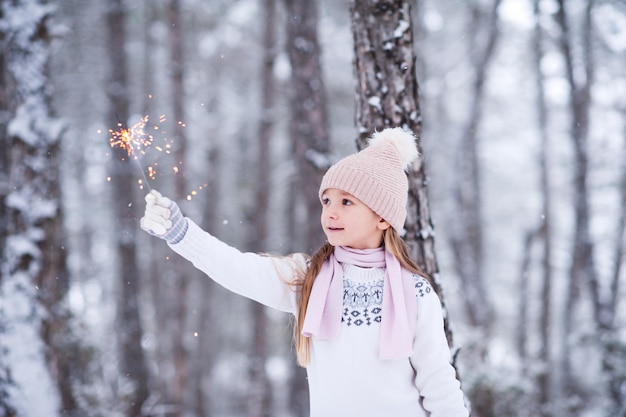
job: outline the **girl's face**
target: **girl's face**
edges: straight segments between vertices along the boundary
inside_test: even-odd
[[[391,226],[362,202],[350,194],[337,189],[327,189],[322,196],[322,206],[321,224],[328,241],[332,246],[345,246],[357,249],[370,249],[380,247],[382,243],[383,231]]]

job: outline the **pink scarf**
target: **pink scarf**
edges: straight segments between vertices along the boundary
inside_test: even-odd
[[[337,336],[340,329],[343,304],[343,273],[341,263],[346,263],[361,267],[386,267],[383,291],[381,332],[380,337],[380,359],[396,359],[409,357],[413,352],[413,341],[417,310],[416,298],[412,273],[401,267],[399,260],[383,248],[359,250],[346,247],[335,247],[334,253],[323,264],[312,288],[304,322],[302,334],[307,337],[315,336],[320,339],[331,339]]]

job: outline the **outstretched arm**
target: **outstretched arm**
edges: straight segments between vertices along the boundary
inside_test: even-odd
[[[190,219],[183,217],[177,204],[153,190],[146,197],[146,211],[140,226],[149,233],[166,241],[170,247],[219,284],[233,292],[279,310],[293,313],[297,312],[298,287],[292,284],[307,268],[306,258],[300,254],[284,257],[264,256],[253,253],[243,253],[221,241],[203,230]]]

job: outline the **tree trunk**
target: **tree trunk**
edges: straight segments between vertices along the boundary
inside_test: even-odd
[[[549,405],[552,399],[552,384],[553,380],[552,369],[552,340],[551,336],[552,326],[552,282],[553,278],[552,269],[552,202],[550,174],[548,122],[548,108],[546,102],[544,86],[544,78],[541,68],[541,63],[544,57],[543,48],[543,32],[540,24],[542,17],[539,5],[539,0],[534,0],[534,12],[535,22],[533,40],[534,59],[533,64],[536,80],[536,86],[537,124],[540,137],[539,167],[540,173],[540,186],[542,205],[539,229],[539,236],[543,243],[541,266],[542,275],[540,297],[541,301],[539,330],[540,334],[540,345],[538,359],[542,365],[537,376],[539,412],[545,417],[552,415]]]
[[[7,134],[9,120],[0,117],[0,252],[3,260],[6,252],[6,239],[8,235],[8,211],[6,205],[6,197],[9,192],[10,160],[10,156],[11,142]],[[16,410],[11,404],[12,400],[10,396],[9,390],[15,383],[11,375],[9,364],[6,360],[6,355],[0,355],[0,415],[8,417],[14,417],[16,414]],[[0,53],[0,91],[8,92],[8,71],[6,70],[5,45],[7,34],[6,30],[0,30],[0,45],[2,45],[2,53]],[[0,95],[0,111],[3,113],[9,113],[10,111],[7,93]],[[8,324],[4,317],[0,317],[0,336],[4,331],[1,329],[6,329]],[[0,297],[2,297],[2,290],[4,278],[4,272],[0,270]],[[5,19],[6,13],[0,6],[0,19]]]
[[[119,355],[119,371],[123,379],[130,382],[131,392],[122,394],[128,399],[126,410],[127,417],[141,417],[141,408],[148,395],[148,374],[141,342],[143,333],[138,303],[139,283],[139,272],[136,259],[136,248],[137,220],[135,210],[134,186],[139,175],[134,174],[138,168],[134,165],[126,151],[114,147],[111,168],[111,176],[115,196],[114,201],[117,224],[116,242],[119,281],[117,307],[117,319]],[[125,8],[123,0],[111,0],[107,5],[107,22],[109,41],[110,76],[107,91],[109,98],[110,112],[109,119],[111,124],[120,123],[128,123],[129,113],[129,106],[127,74],[127,61],[125,53],[126,36],[125,25]]]
[[[297,172],[296,177],[291,186],[291,194],[296,196],[303,204],[304,208],[301,219],[296,214],[297,206],[289,203],[290,216],[289,239],[292,244],[288,251],[313,253],[326,240],[323,231],[319,224],[320,206],[318,191],[323,174],[328,167],[329,137],[325,90],[321,65],[321,52],[317,33],[318,15],[316,2],[307,0],[284,0],[287,14],[287,51],[291,66],[291,87],[290,106],[291,112],[289,130]],[[290,409],[297,417],[309,415],[309,396],[305,369],[297,365],[294,357],[292,373],[290,399]]]
[[[304,203],[304,212],[305,226],[294,226],[300,236],[304,230],[305,239],[298,239],[296,235],[291,237],[296,241],[305,241],[305,248],[292,248],[299,251],[313,252],[326,240],[318,220],[322,210],[318,196],[318,190],[323,174],[328,167],[329,139],[325,92],[321,66],[321,54],[317,32],[317,6],[315,2],[304,0],[285,0],[287,15],[287,49],[292,71],[290,104],[291,112],[289,130],[297,168],[296,180],[294,184],[295,193]]]
[[[152,113],[152,105],[155,85],[154,68],[155,63],[154,56],[154,49],[156,45],[152,31],[158,16],[157,7],[154,0],[144,0],[144,7],[143,11],[144,17],[143,25],[142,29],[143,33],[143,44],[141,62],[142,75],[141,75],[143,95],[141,105],[143,115],[148,115]]]
[[[6,246],[6,238],[8,234],[8,222],[6,202],[6,197],[10,190],[9,184],[10,168],[10,157],[11,141],[8,135],[8,126],[11,119],[5,116],[0,118],[0,217],[0,254],[4,254]],[[4,92],[0,97],[0,111],[4,114],[10,114],[14,112],[10,107],[9,93],[10,81],[10,73],[7,69],[6,44],[7,35],[10,35],[7,30],[0,30],[0,44],[1,48],[0,57],[0,91]],[[0,19],[5,19],[7,14],[0,3]],[[0,273],[0,285],[2,276]],[[0,391],[2,386],[0,382]],[[0,328],[4,327],[0,325]],[[0,399],[2,398],[0,393]]]
[[[50,21],[53,9],[40,0],[23,0],[10,3],[1,3],[0,15],[4,23],[1,36],[3,43],[3,95],[2,110],[11,115],[7,125],[3,123],[5,149],[10,149],[2,157],[3,179],[3,223],[2,268],[0,278],[0,311],[2,315],[0,326],[0,350],[7,363],[0,362],[0,411],[8,416],[31,413],[29,402],[45,397],[49,406],[56,407],[43,411],[51,415],[80,413],[73,387],[72,374],[69,359],[78,346],[69,326],[70,314],[66,301],[69,284],[66,262],[60,183],[60,140],[66,125],[53,116],[48,78],[48,68],[50,60]],[[41,379],[36,387],[23,385],[22,377],[25,372],[37,372]],[[14,385],[12,391],[22,392],[25,401],[12,397],[7,389],[9,385]],[[47,387],[48,383],[51,392],[40,392]],[[13,97],[13,102],[3,101],[9,97]],[[10,300],[10,306],[5,304],[5,300]]]
[[[624,134],[624,150],[622,160],[622,169],[621,176],[618,180],[619,194],[619,212],[615,229],[615,238],[613,250],[613,266],[609,280],[609,292],[606,300],[603,300],[601,320],[596,322],[602,357],[602,370],[606,380],[608,397],[611,402],[608,415],[622,417],[626,415],[626,394],[623,388],[626,383],[626,369],[623,365],[626,354],[626,343],[619,337],[618,312],[619,296],[621,288],[621,283],[624,258],[624,250],[626,243],[626,161],[626,128]],[[626,110],[622,114],[626,117]]]
[[[528,313],[529,291],[529,271],[531,263],[531,259],[532,247],[537,235],[536,230],[530,230],[525,233],[524,239],[523,250],[518,287],[518,322],[516,332],[516,346],[522,369],[522,373],[525,377],[529,361],[528,354],[528,321],[529,317]]]
[[[457,160],[457,178],[455,182],[455,212],[459,216],[454,226],[452,241],[455,269],[462,282],[465,296],[465,307],[469,323],[482,331],[488,337],[493,319],[493,311],[485,282],[484,269],[484,236],[482,214],[481,170],[479,156],[479,127],[482,121],[482,108],[488,69],[493,57],[499,36],[498,19],[498,10],[501,0],[493,0],[487,14],[481,9],[479,4],[470,3],[472,19],[469,23],[469,49],[473,55],[473,78],[471,102],[468,106],[470,113],[462,134]],[[486,33],[475,33],[481,28],[485,28]],[[483,44],[478,43],[481,38],[485,39]]]
[[[217,284],[203,274],[198,277],[200,289],[198,313],[197,321],[196,348],[191,357],[190,389],[194,391],[190,402],[191,414],[204,417],[211,417],[211,396],[205,392],[206,383],[209,379],[212,368],[216,362],[212,339],[218,332],[219,326],[210,308],[215,304],[215,289]],[[206,189],[211,196],[219,195],[219,180],[216,173],[219,172],[220,153],[215,144],[208,154],[209,180]],[[204,230],[217,230],[218,221],[217,217],[219,201],[214,198],[208,198],[204,212],[205,213],[203,226]]]
[[[251,249],[256,252],[262,252],[268,237],[267,231],[269,219],[268,215],[271,192],[271,164],[270,145],[274,118],[276,89],[273,70],[276,54],[275,28],[276,22],[276,0],[263,0],[265,22],[263,32],[263,47],[264,57],[261,72],[261,111],[262,117],[260,121],[258,137],[255,207],[253,221],[253,233],[250,237]],[[267,335],[268,320],[266,314],[266,307],[251,300],[251,316],[253,321],[252,338],[252,349],[249,361],[250,392],[248,397],[247,412],[247,417],[268,417],[272,415],[272,394],[271,385],[266,370],[268,340]]]
[[[626,416],[626,394],[623,389],[626,383],[626,370],[623,365],[623,360],[626,356],[626,343],[619,338],[616,326],[616,316],[618,309],[619,294],[621,288],[620,281],[623,277],[621,273],[624,260],[624,250],[626,246],[626,128],[624,134],[624,150],[622,160],[622,176],[620,180],[620,199],[619,203],[620,211],[616,228],[614,251],[614,264],[610,284],[610,295],[607,308],[607,320],[600,327],[600,340],[602,340],[603,358],[602,362],[603,370],[607,375],[607,380],[609,397],[612,402],[613,416]],[[623,111],[624,120],[626,123],[626,111]]]
[[[590,284],[595,310],[596,322],[600,320],[598,304],[599,297],[596,272],[593,262],[593,246],[590,233],[590,210],[587,184],[588,170],[588,143],[590,94],[593,77],[593,65],[590,46],[591,38],[591,13],[592,1],[588,2],[584,13],[583,40],[584,68],[580,69],[585,78],[581,82],[576,75],[579,70],[575,65],[567,11],[563,0],[558,1],[559,6],[555,19],[561,30],[559,46],[565,62],[566,74],[570,90],[570,104],[571,126],[570,135],[574,151],[574,175],[573,182],[575,226],[573,239],[572,262],[570,266],[561,345],[562,353],[561,369],[564,389],[563,396],[567,398],[574,398],[581,393],[572,373],[571,335],[574,329],[575,315],[582,285],[586,282]]]
[[[194,268],[190,273],[190,285],[198,290],[191,289],[190,294],[192,304],[189,308],[195,318],[191,328],[195,334],[193,348],[190,352],[190,366],[189,385],[190,397],[187,410],[188,415],[207,417],[212,416],[213,404],[220,403],[220,399],[215,399],[209,387],[214,374],[213,369],[216,365],[220,354],[218,335],[223,324],[218,318],[221,308],[222,289],[211,279]],[[203,140],[207,141],[206,162],[203,166],[202,177],[207,179],[203,192],[198,198],[205,198],[202,208],[202,222],[201,227],[219,238],[220,224],[219,211],[221,199],[215,197],[221,195],[221,183],[220,172],[223,172],[221,141],[216,135],[208,135]],[[206,97],[205,108],[210,117],[206,127],[207,131],[213,131],[223,121],[219,115],[219,90],[209,86],[204,93]],[[221,68],[217,66],[209,66],[202,68],[208,79],[221,79]],[[188,33],[187,43],[196,44],[199,40],[198,32],[193,30]]]
[[[171,313],[168,325],[170,338],[172,343],[173,377],[170,384],[170,399],[179,411],[172,414],[176,416],[182,416],[186,407],[186,393],[188,389],[189,369],[189,356],[185,344],[185,339],[187,335],[187,312],[189,280],[186,269],[187,263],[182,257],[176,256],[170,258],[166,270],[167,278],[171,287],[168,292],[168,305]],[[185,63],[184,56],[183,26],[181,22],[180,0],[167,0],[168,43],[170,58],[169,65],[171,96],[173,119],[170,124],[172,128],[172,136],[168,137],[174,144],[173,154],[175,167],[174,186],[174,200],[181,202],[186,196],[186,180],[182,174],[186,158],[187,140],[184,126],[185,116],[184,102],[186,97],[183,84]]]
[[[148,288],[149,301],[154,315],[155,330],[152,336],[156,342],[151,356],[156,369],[150,376],[151,389],[156,393],[148,400],[149,406],[144,406],[144,411],[151,413],[155,411],[151,407],[160,407],[165,406],[168,410],[171,406],[170,383],[171,379],[166,371],[171,365],[171,350],[170,345],[173,341],[168,331],[161,331],[163,326],[168,322],[169,315],[165,308],[167,296],[169,291],[164,284],[163,273],[164,267],[162,262],[149,262],[145,274],[142,278],[142,284]],[[152,29],[159,19],[159,5],[153,0],[144,0],[143,13],[143,44],[141,62],[141,83],[142,90],[141,103],[142,115],[149,115],[153,114],[155,87],[154,67],[156,63],[154,52],[157,43]],[[166,259],[171,250],[158,239],[148,238],[143,247],[147,247],[153,259]],[[150,191],[145,186],[142,190],[142,194],[146,194]],[[164,399],[166,404],[157,404]]]
[[[357,146],[362,149],[365,145],[365,139],[374,132],[389,127],[401,126],[412,130],[418,138],[418,148],[420,148],[421,120],[415,62],[410,7],[410,2],[401,0],[381,2],[372,0],[364,1],[350,0],[351,22],[355,48],[354,71],[356,79],[355,100],[356,108]],[[440,281],[438,275],[438,268],[434,246],[434,231],[428,203],[427,190],[428,183],[422,155],[409,170],[409,197],[405,239],[410,247],[412,256],[423,270],[432,277],[444,309],[444,325],[449,344],[452,345],[452,335]]]

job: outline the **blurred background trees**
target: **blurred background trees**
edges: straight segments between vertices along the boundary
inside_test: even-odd
[[[425,0],[403,1],[211,0],[82,1],[0,0],[1,73],[0,244],[3,258],[0,279],[0,416],[306,416],[308,411],[305,375],[294,365],[290,318],[226,292],[172,254],[166,245],[138,230],[145,195],[152,187],[177,200],[185,214],[226,242],[244,250],[280,253],[315,250],[321,241],[316,185],[328,164],[357,149],[372,130],[403,123],[418,132],[423,156],[411,171],[412,193],[407,235],[416,257],[442,286],[458,370],[474,416],[625,416],[626,354],[624,295],[624,253],[626,216],[626,4],[616,0]],[[155,143],[135,160],[108,146],[109,130],[132,125],[146,116]]]

